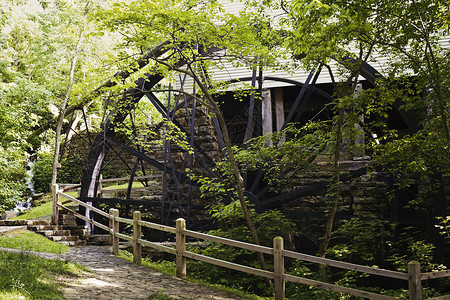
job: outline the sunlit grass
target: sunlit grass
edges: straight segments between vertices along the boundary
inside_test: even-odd
[[[15,220],[20,220],[33,219],[46,216],[52,214],[52,203],[51,201],[43,204],[39,206],[31,208],[30,210],[12,219]]]
[[[102,189],[127,189],[128,187],[128,182],[124,183],[119,185],[118,184],[105,187]],[[138,181],[134,181],[132,187],[134,188],[138,188],[145,187],[142,182]]]
[[[13,299],[22,299],[26,300],[30,299],[42,299],[55,300],[64,299],[62,292],[58,290],[58,285],[55,283],[54,276],[79,277],[86,269],[73,263],[60,260],[49,260],[39,257],[22,253],[12,253],[0,251],[0,300]]]
[[[14,231],[10,232],[0,235],[0,247],[9,248],[19,249],[29,251],[34,251],[51,253],[60,254],[65,252],[71,248],[67,246],[54,242],[40,235],[26,230],[20,231]]]

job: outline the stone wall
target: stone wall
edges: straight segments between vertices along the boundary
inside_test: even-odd
[[[387,194],[389,187],[385,179],[378,173],[370,173],[342,183],[339,199],[336,218],[336,222],[356,216],[364,216],[373,215],[382,218],[388,217],[390,208]],[[328,192],[326,188],[321,191],[309,196],[304,196],[284,204],[281,207],[281,211],[287,215],[296,223],[298,231],[314,240],[318,240],[323,234],[323,227],[326,221],[327,212],[333,199],[327,195]],[[319,171],[320,167],[315,170],[311,171],[306,174],[298,176],[293,181],[292,187],[284,192],[292,191],[320,182],[326,182],[332,179],[329,171]],[[358,163],[364,166],[368,161]],[[343,162],[344,168],[346,162]]]

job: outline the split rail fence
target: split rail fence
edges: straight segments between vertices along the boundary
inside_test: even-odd
[[[135,211],[132,219],[119,217],[119,210],[111,209],[108,213],[85,203],[65,193],[78,187],[73,186],[60,190],[57,184],[53,186],[53,222],[58,223],[58,209],[63,209],[109,233],[114,255],[119,255],[119,239],[133,242],[133,262],[141,265],[143,245],[159,251],[176,255],[176,276],[180,278],[186,278],[186,259],[188,258],[247,273],[264,277],[274,281],[275,299],[280,300],[285,299],[285,282],[288,281],[364,298],[380,300],[397,299],[393,297],[318,281],[284,273],[284,258],[290,258],[348,270],[390,278],[408,281],[410,300],[422,300],[422,280],[450,277],[450,270],[435,272],[421,273],[419,262],[411,261],[408,265],[408,273],[386,270],[333,260],[295,252],[283,249],[283,237],[274,237],[273,242],[273,247],[267,247],[224,238],[193,231],[186,229],[185,220],[180,218],[176,222],[176,227],[172,227],[141,220],[141,215],[140,211]],[[186,237],[200,239],[262,253],[273,256],[274,262],[274,271],[268,271],[217,259],[191,252],[186,250]],[[141,236],[142,226],[176,235],[176,248],[170,247],[142,239]],[[109,219],[109,224],[105,225],[90,219],[64,206],[68,202],[74,202],[96,213]],[[120,223],[131,225],[133,229],[133,235],[121,234],[119,228]],[[443,299],[450,299],[450,295],[433,298],[427,298],[432,300]],[[66,200],[61,202],[61,197]]]

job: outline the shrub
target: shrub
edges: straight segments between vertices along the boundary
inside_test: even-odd
[[[52,175],[53,154],[49,152],[40,155],[40,159],[35,162],[35,172],[34,176],[35,190],[39,192],[49,192]],[[81,160],[77,157],[68,157],[61,160],[61,168],[58,169],[58,177],[57,181],[61,183],[80,183],[83,173],[83,169],[80,163]]]
[[[211,265],[196,261],[188,261],[190,273],[190,276],[216,284],[224,285],[262,295],[267,296],[272,296],[272,291],[267,286],[264,278],[257,276],[244,273],[240,273],[236,278],[236,271]],[[238,203],[233,203],[229,205],[219,205],[212,208],[211,212],[213,216],[219,223],[221,228],[207,233],[209,234],[252,243],[249,231],[242,215],[240,207]],[[282,235],[286,238],[294,234],[294,224],[287,219],[282,213],[276,210],[273,210],[258,214],[252,210],[253,219],[257,229],[261,245],[263,245],[271,247],[273,238],[278,235]],[[190,250],[201,254],[223,260],[253,267],[259,268],[259,264],[255,253],[251,251],[211,242],[207,242],[201,246],[196,246]],[[273,262],[266,256],[266,262],[268,269],[273,269]]]

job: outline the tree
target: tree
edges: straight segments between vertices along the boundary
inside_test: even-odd
[[[88,13],[90,4],[96,10],[95,1],[85,1],[74,3],[70,1],[18,1],[1,0],[0,5],[0,114],[0,138],[2,162],[0,173],[5,183],[0,186],[0,203],[9,203],[4,208],[12,208],[25,188],[23,182],[27,160],[38,160],[41,153],[52,150],[54,143],[54,132],[51,128],[55,125],[53,108],[59,106],[61,99],[65,98],[73,105],[77,97],[67,97],[67,81],[70,76],[72,58],[79,36],[80,17]],[[107,49],[111,46],[97,38],[90,37],[85,40],[80,56],[81,63],[74,67],[74,90],[76,95],[82,95],[88,85],[97,84],[98,79],[103,70],[99,66],[102,52],[97,49]],[[92,110],[98,109],[97,104],[93,103]]]
[[[124,38],[124,56],[121,61],[128,61],[136,55],[143,55],[147,49],[163,44],[166,53],[148,57],[152,62],[132,76],[136,78],[146,73],[157,74],[167,78],[172,78],[177,73],[184,74],[191,78],[197,88],[198,94],[188,94],[209,110],[218,119],[226,147],[226,159],[230,167],[230,178],[234,186],[233,197],[238,198],[254,243],[259,244],[259,240],[245,199],[242,176],[232,148],[227,128],[218,103],[213,99],[212,95],[224,86],[214,82],[206,75],[208,70],[216,68],[222,68],[222,61],[228,61],[236,65],[247,65],[252,68],[256,65],[267,66],[276,63],[275,57],[279,54],[275,49],[271,49],[268,37],[271,33],[267,28],[267,18],[263,15],[243,13],[237,16],[227,15],[220,16],[221,6],[214,1],[188,1],[154,1],[150,3],[143,3],[139,1],[123,2],[117,1],[107,10],[95,14],[95,18],[99,23],[102,30],[120,31]],[[261,266],[265,269],[262,253],[259,257]],[[124,85],[119,85],[115,89],[123,89]],[[130,80],[124,87],[132,85]],[[130,50],[135,52],[130,56]],[[136,67],[131,63],[131,68]],[[182,93],[187,91],[176,91]]]
[[[411,111],[416,113],[416,123],[411,126],[410,136],[399,135],[388,130],[384,124],[378,124],[385,131],[378,139],[386,142],[380,144],[372,143],[372,149],[377,163],[398,176],[406,179],[411,177],[411,172],[433,177],[433,173],[438,172],[448,176],[449,156],[449,103],[447,70],[448,64],[448,50],[442,47],[440,40],[448,33],[448,6],[438,1],[403,1],[375,0],[358,3],[351,1],[309,1],[297,0],[283,6],[287,14],[285,21],[291,29],[288,39],[288,46],[297,56],[301,57],[304,64],[310,67],[318,63],[327,64],[333,59],[346,68],[345,76],[338,81],[355,83],[365,62],[382,57],[387,59],[383,73],[378,75],[374,89],[360,93],[357,98],[350,96],[354,88],[346,89],[350,92],[343,93],[336,89],[337,106],[339,110],[339,124],[343,124],[341,114],[343,109],[347,112],[357,109],[366,116],[377,114],[384,117],[401,98],[400,113]],[[330,213],[326,231],[320,254],[325,255],[336,204],[336,199]],[[336,152],[340,147],[342,130],[337,130],[336,135]],[[335,180],[335,187],[338,194],[339,176]],[[442,157],[438,162],[430,157]],[[334,160],[338,161],[337,151]],[[373,129],[366,127],[368,133]],[[355,55],[348,55],[349,51]]]

